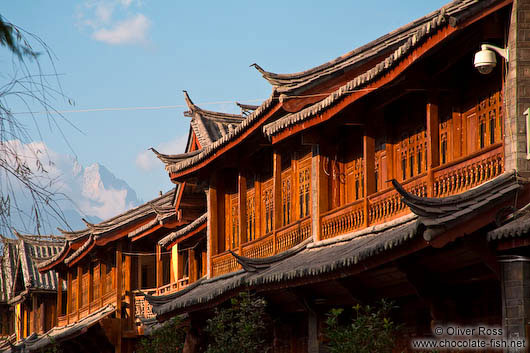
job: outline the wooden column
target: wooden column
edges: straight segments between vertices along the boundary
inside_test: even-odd
[[[39,306],[39,317],[40,321],[38,326],[38,333],[44,333],[45,331],[46,314],[45,307],[45,301],[43,297]],[[53,319],[52,321],[52,326],[53,324]]]
[[[239,211],[238,215],[239,227],[239,248],[238,253],[242,256],[242,246],[247,240],[247,217],[246,202],[247,188],[246,175],[240,169],[238,177],[238,199]]]
[[[321,213],[325,211],[325,205],[327,205],[327,184],[324,183],[325,180],[321,174],[324,174],[321,167],[322,161],[322,157],[320,151],[320,147],[317,143],[312,146],[311,175],[311,213],[312,231],[313,241],[317,241],[321,240],[321,223],[320,217]],[[296,175],[294,179],[298,179]]]
[[[438,105],[434,97],[430,97],[426,106],[427,146],[427,197],[434,197],[434,173],[433,169],[439,165],[439,126]]]
[[[82,281],[83,271],[82,266],[78,264],[77,267],[77,300],[76,298],[77,304],[77,320],[81,319],[80,318],[80,310],[82,306],[81,300],[82,292]]]
[[[128,327],[129,329],[133,327],[135,314],[134,299],[132,291],[131,282],[132,270],[131,255],[126,254],[125,257],[125,276],[124,280],[125,292],[125,296],[127,303],[127,312],[129,320],[128,321]],[[128,249],[130,253],[130,243]]]
[[[70,321],[69,315],[72,311],[71,303],[72,301],[72,273],[71,269],[67,269],[67,301],[66,306],[67,324],[71,322]]]
[[[163,267],[162,254],[162,250],[161,246],[157,244],[156,247],[156,287],[159,288],[163,286]]]
[[[255,210],[255,224],[255,230],[254,239],[258,239],[261,235],[262,231],[262,223],[261,212],[262,201],[261,186],[261,182],[258,175],[255,180],[254,186],[255,190],[255,206],[254,204]]]
[[[196,281],[197,279],[197,263],[195,257],[195,252],[193,249],[189,249],[188,255],[189,265],[189,278],[190,278],[189,282],[192,283]]]
[[[137,289],[142,289],[142,256],[140,255],[141,256],[137,256],[137,281],[138,281],[137,285]]]
[[[58,318],[63,315],[62,314],[62,304],[63,306],[62,299],[62,291],[63,282],[62,277],[58,272],[57,277],[57,322],[51,323],[55,326],[59,325],[58,324]]]
[[[32,307],[30,315],[30,333],[33,332],[37,332],[38,330],[37,319],[37,315],[38,307],[37,298],[35,293],[34,292],[31,296],[32,303]]]
[[[121,319],[122,297],[122,291],[123,279],[122,268],[123,264],[122,255],[122,244],[118,241],[116,252],[116,268],[115,266],[116,272],[116,318]]]
[[[277,250],[276,232],[281,226],[282,205],[281,200],[281,155],[278,150],[275,149],[273,153],[273,234],[274,239],[273,246],[273,253],[276,254]]]
[[[368,226],[370,222],[369,217],[369,203],[368,196],[375,192],[375,140],[372,128],[367,126],[364,130],[363,135],[363,155],[364,177],[364,225]]]
[[[210,180],[209,188],[207,194],[207,210],[208,214],[207,225],[207,260],[208,264],[207,269],[207,274],[208,278],[212,277],[213,273],[213,266],[212,257],[218,253],[218,224],[219,220],[218,215],[218,191],[217,178],[214,174]]]

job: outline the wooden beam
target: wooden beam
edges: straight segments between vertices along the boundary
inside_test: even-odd
[[[434,194],[434,173],[433,169],[439,165],[439,125],[438,104],[436,98],[431,96],[426,106],[427,146],[427,196],[431,198]]]
[[[247,240],[247,212],[246,208],[247,182],[245,173],[240,169],[238,177],[238,200],[239,210],[238,214],[239,228],[239,249],[238,251],[241,256],[242,254],[242,246]]]

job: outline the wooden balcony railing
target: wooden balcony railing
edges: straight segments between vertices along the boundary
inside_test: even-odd
[[[399,217],[411,212],[401,200],[399,193],[392,187],[368,196],[367,206],[363,199],[359,200],[332,210],[321,215],[321,239],[326,239],[351,232],[362,228],[366,225],[377,225]],[[444,197],[461,193],[492,179],[504,171],[503,144],[497,143],[468,156],[440,166],[433,169],[432,197]],[[427,197],[429,187],[428,176],[425,172],[401,184],[406,191],[422,197]],[[365,220],[365,209],[368,209],[368,221]]]
[[[228,252],[224,252],[214,256],[212,256],[213,270],[212,276],[216,276],[227,273],[233,272],[239,269],[239,265],[234,257]],[[237,248],[233,250],[237,252]]]
[[[62,326],[73,323],[87,316],[91,313],[106,305],[116,302],[116,289],[107,293],[105,293],[101,299],[99,298],[95,299],[91,302],[78,310],[72,312],[66,315],[60,316],[57,318],[58,326]]]
[[[271,256],[275,254],[289,249],[299,244],[311,235],[311,221],[310,217],[305,217],[266,235],[243,245],[241,251],[242,256],[254,258],[261,258]],[[228,251],[212,257],[213,265],[213,272],[212,276],[217,276],[239,270],[240,266],[235,259]],[[232,250],[237,253],[238,249]]]
[[[502,142],[490,146],[463,159],[438,167],[434,169],[434,197],[442,197],[457,194],[481,184],[499,175],[503,172],[504,163],[503,156],[504,155]]]
[[[365,214],[364,213],[364,200],[362,199],[325,213],[321,217],[321,222],[322,226],[321,233],[321,238],[326,239],[358,229],[363,227]]]
[[[145,297],[141,292],[150,295],[167,295],[185,288],[189,285],[189,277],[184,277],[176,282],[165,285],[157,288],[143,289],[140,291],[134,291],[134,300],[135,312],[136,318],[150,318],[156,316],[152,311],[152,308],[145,298]]]
[[[405,204],[401,201],[401,195],[393,188],[388,188],[368,197],[369,207],[369,224],[372,225],[380,224],[399,217],[405,214],[409,211]],[[404,189],[413,194],[423,197],[427,196],[427,173],[423,173],[407,181],[402,185]]]

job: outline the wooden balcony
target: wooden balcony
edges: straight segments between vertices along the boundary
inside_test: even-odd
[[[504,169],[503,157],[504,153],[502,143],[497,143],[468,156],[432,169],[431,181],[427,172],[418,175],[402,183],[404,189],[413,194],[423,197],[445,197],[461,193],[492,179],[501,174]],[[368,196],[367,202],[363,199],[342,206],[327,212],[321,215],[321,239],[327,239],[367,227],[387,222],[411,212],[401,200],[401,197],[394,188],[388,188]],[[369,216],[366,220],[366,212]]]
[[[98,298],[94,300],[88,304],[77,310],[65,315],[57,317],[58,326],[64,326],[75,322],[87,316],[91,313],[96,311],[102,307],[109,304],[116,302],[116,290],[114,290],[104,294],[102,298]]]
[[[167,295],[172,293],[183,289],[189,285],[189,277],[184,277],[176,282],[172,283],[156,288],[145,289],[133,291],[134,295],[135,316],[137,319],[142,318],[149,318],[157,316],[152,312],[152,308],[145,298],[143,294],[154,295],[156,296],[161,295]]]
[[[243,244],[240,254],[245,257],[260,258],[271,256],[289,249],[299,244],[306,239],[310,237],[311,233],[311,217],[305,217],[279,229],[253,241]],[[212,257],[213,267],[213,271],[212,276],[217,276],[238,270],[240,267],[235,258],[227,251]],[[239,248],[232,251],[239,253]]]

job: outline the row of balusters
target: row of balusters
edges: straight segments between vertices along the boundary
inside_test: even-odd
[[[434,196],[437,197],[449,196],[471,188],[495,177],[501,174],[503,169],[503,161],[502,156],[500,153],[483,160],[479,161],[470,165],[467,165],[457,169],[445,172],[438,177],[435,176],[434,187]]]

